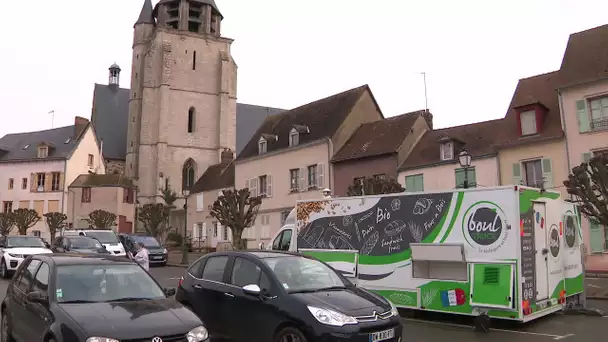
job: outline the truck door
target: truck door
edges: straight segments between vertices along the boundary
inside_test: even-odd
[[[290,227],[279,232],[276,236],[272,242],[271,250],[272,249],[273,250],[290,251],[291,250],[293,230]]]
[[[548,255],[549,251],[548,244],[548,236],[546,222],[546,212],[545,203],[536,202],[533,204],[534,226],[535,256],[536,280],[537,295],[535,300],[539,301],[547,299],[549,295],[548,270]]]

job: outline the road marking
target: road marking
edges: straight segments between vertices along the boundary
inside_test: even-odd
[[[170,278],[167,279],[171,280],[178,280],[182,278],[180,277],[174,277]]]
[[[588,284],[587,286],[595,288],[603,288],[600,286],[592,284]]]
[[[496,331],[500,332],[513,333],[527,335],[550,337],[556,340],[561,340],[569,337],[574,336],[574,334],[560,335],[549,334],[524,331],[510,330],[502,329],[490,328],[491,331]],[[407,321],[422,323],[436,325],[450,326],[455,327],[462,328],[473,329],[473,326],[452,323],[448,323],[429,321],[419,319],[407,318],[402,318],[402,320]]]

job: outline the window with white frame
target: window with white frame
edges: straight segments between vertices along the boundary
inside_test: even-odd
[[[542,162],[540,158],[535,160],[531,160],[522,162],[523,169],[525,178],[525,185],[532,187],[542,187],[544,182],[543,172],[542,167]]]
[[[591,114],[591,129],[604,129],[608,128],[608,96],[603,97],[590,100],[589,102]]]
[[[213,229],[213,237],[217,238],[218,236],[218,223],[217,221],[213,221],[212,223]]]
[[[262,138],[261,138],[258,143],[258,150],[259,154],[262,154],[267,152],[267,143],[266,139]]]
[[[290,169],[290,192],[293,192],[298,191],[298,187],[299,183],[300,175],[299,169]]]
[[[263,175],[258,177],[258,192],[260,196],[267,196],[268,194],[268,179],[267,175]]]
[[[46,146],[41,146],[39,147],[38,148],[38,158],[46,158],[48,155],[48,147]]]
[[[453,150],[454,152],[453,146],[454,148],[453,142],[445,142],[441,144],[441,160],[445,161],[446,160],[452,160],[454,155]]]
[[[291,130],[289,136],[289,146],[295,146],[299,144],[299,134],[298,132],[295,128]]]
[[[520,113],[520,117],[521,131],[523,136],[537,134],[538,132],[537,124],[536,119],[536,112],[533,110]]]
[[[308,177],[308,187],[311,188],[317,187],[317,165],[311,165],[307,167]]]

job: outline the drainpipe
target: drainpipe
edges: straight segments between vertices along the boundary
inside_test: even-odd
[[[496,159],[497,170],[498,184],[499,185],[503,185],[502,183],[501,174],[501,170],[500,166],[501,166],[500,162],[499,155],[497,152],[495,157]]]
[[[567,160],[568,174],[570,173],[571,167],[570,155],[569,150],[569,146],[568,142],[565,115],[563,107],[563,99],[561,91],[558,88],[558,94],[560,113],[562,125],[562,130],[563,128],[565,138],[566,156]],[[569,196],[572,201],[572,195],[569,195]]]
[[[72,225],[72,229],[75,229],[75,215],[74,217],[75,209],[75,204],[76,196],[74,191],[69,189],[67,193],[71,193],[73,197],[72,204],[72,210],[71,217]]]
[[[66,159],[64,163],[64,173],[63,171],[64,179],[64,184],[62,184],[62,191],[61,208],[61,212],[64,213],[65,213],[65,196],[66,180],[67,180],[66,176],[67,168],[67,164],[68,160]]]

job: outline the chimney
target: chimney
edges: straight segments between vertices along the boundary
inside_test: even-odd
[[[234,155],[231,149],[223,149],[220,156],[220,161],[223,165],[225,163],[229,163],[234,160]]]
[[[426,121],[431,131],[432,129],[433,131],[433,117],[432,113],[429,112],[428,109],[426,110],[424,110],[422,114],[423,117]]]
[[[89,120],[85,118],[77,116],[76,115],[74,122],[74,134],[73,139],[78,139],[78,138],[83,131],[87,126],[89,124]]]

